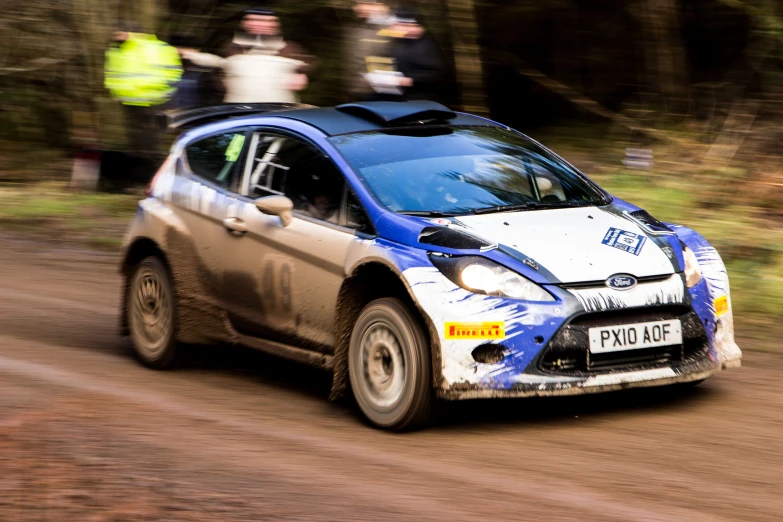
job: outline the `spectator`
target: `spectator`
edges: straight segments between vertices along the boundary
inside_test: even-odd
[[[204,105],[201,93],[202,85],[205,81],[205,76],[209,74],[215,74],[213,69],[207,69],[199,67],[189,63],[185,63],[183,74],[175,95],[167,106],[173,109],[193,107]],[[169,43],[179,48],[186,46],[187,38],[179,35],[174,35],[170,37]],[[222,93],[218,102],[222,101],[223,96]]]
[[[356,17],[356,23],[348,32],[345,46],[346,50],[345,84],[347,88],[347,95],[352,100],[362,100],[372,98],[374,91],[365,76],[369,73],[379,70],[391,70],[391,60],[388,50],[391,39],[384,29],[388,28],[392,20],[389,7],[383,2],[376,0],[357,0],[354,5],[354,13]]]
[[[390,52],[398,77],[392,80],[401,91],[397,99],[408,100],[438,100],[443,87],[447,69],[447,65],[441,50],[434,38],[424,29],[419,20],[417,13],[413,10],[405,9],[397,12],[392,29],[395,36],[391,44]]]
[[[226,92],[224,102],[229,103],[287,103],[299,101],[296,93],[307,87],[309,73],[312,66],[312,59],[302,47],[292,42],[285,41],[281,34],[278,16],[271,10],[264,8],[251,8],[244,11],[240,29],[219,55],[201,53],[191,49],[179,49],[182,57],[200,66],[210,67],[222,69]]]
[[[156,156],[160,153],[154,122],[154,111],[151,107],[163,105],[173,97],[183,73],[182,64],[175,48],[159,40],[155,35],[141,32],[129,23],[125,23],[114,35],[114,43],[106,53],[105,72],[105,86],[113,97],[122,103],[125,109],[126,127],[128,129],[131,152],[137,156]]]

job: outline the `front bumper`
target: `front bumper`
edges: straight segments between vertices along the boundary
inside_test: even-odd
[[[687,292],[680,275],[638,286],[638,291],[624,293],[621,300],[595,298],[595,291],[584,292],[547,287],[559,300],[552,303],[531,303],[474,294],[455,285],[433,267],[408,269],[403,274],[419,306],[429,318],[439,355],[440,374],[436,371],[436,392],[441,398],[453,400],[479,398],[569,395],[603,392],[633,387],[657,386],[703,380],[722,368],[739,364],[741,353],[733,340],[733,323],[730,312],[716,316],[712,295],[705,282]],[[679,318],[683,323],[684,344],[676,349],[624,352],[628,357],[595,365],[590,364],[585,330],[593,325],[628,324],[650,320]],[[503,337],[455,339],[446,329],[455,324],[502,324],[505,331]],[[502,350],[502,359],[487,363],[477,362],[473,351],[484,345],[494,345]]]
[[[457,400],[487,398],[517,398],[539,396],[560,396],[599,393],[631,388],[661,386],[705,380],[721,368],[708,357],[703,357],[699,360],[681,364],[673,364],[647,369],[601,373],[589,376],[552,376],[525,374],[518,376],[518,382],[507,388],[494,388],[484,383],[473,384],[459,383],[437,390],[438,397],[447,400]]]

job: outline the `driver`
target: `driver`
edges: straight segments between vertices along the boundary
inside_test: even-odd
[[[321,191],[317,192],[315,196],[309,200],[305,209],[314,218],[337,224],[338,211],[339,206],[326,191]]]

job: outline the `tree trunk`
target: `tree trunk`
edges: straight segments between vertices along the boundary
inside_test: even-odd
[[[462,107],[467,112],[484,115],[489,113],[486,99],[481,55],[478,43],[478,25],[476,19],[474,0],[444,0],[451,30],[457,79],[460,86]]]
[[[644,35],[643,42],[645,49],[645,65],[648,87],[663,100],[662,107],[668,113],[683,113],[688,109],[689,95],[687,65],[682,40],[680,24],[680,12],[678,0],[641,0],[639,13]]]

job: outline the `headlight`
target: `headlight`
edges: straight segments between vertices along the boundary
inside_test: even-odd
[[[531,301],[555,301],[554,297],[538,285],[518,274],[485,258],[474,256],[448,257],[440,256],[431,256],[432,262],[446,277],[459,286],[474,293]]]
[[[690,248],[683,246],[683,255],[685,263],[685,270],[686,284],[688,288],[694,287],[696,285],[701,281],[702,277],[698,261],[694,253]]]

